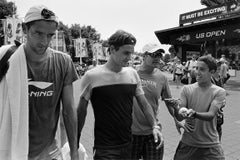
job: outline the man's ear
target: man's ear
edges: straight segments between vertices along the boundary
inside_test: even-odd
[[[148,55],[144,53],[142,57],[143,57],[143,60],[145,60],[147,56]]]
[[[27,25],[24,23],[22,23],[22,29],[24,34],[28,33],[27,32]]]
[[[213,74],[217,71],[212,69],[210,72],[212,74]]]
[[[109,48],[110,53],[114,53],[112,52],[116,49],[115,48],[112,44]]]

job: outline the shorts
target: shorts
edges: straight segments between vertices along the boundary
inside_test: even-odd
[[[175,153],[174,158],[173,160],[225,160],[225,159],[222,147],[219,145],[214,147],[204,148],[200,148],[187,145],[181,142],[180,142]]]
[[[153,135],[152,134],[150,135],[133,135],[132,150],[132,160],[137,160],[141,159],[146,160],[161,160],[163,159],[164,149],[164,145],[162,145],[162,147],[158,149],[156,149],[156,148],[159,143],[156,143],[155,144]]]
[[[96,160],[108,160],[106,159],[113,160],[117,159],[126,160],[130,160],[131,158],[131,152],[132,146],[131,148],[131,143],[128,144],[122,147],[107,149],[99,148],[94,148],[93,151],[93,159]]]

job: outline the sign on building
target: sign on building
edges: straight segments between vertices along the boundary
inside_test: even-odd
[[[238,25],[233,25],[229,26],[224,26],[212,28],[205,29],[201,30],[191,31],[180,34],[170,36],[171,41],[175,44],[180,44],[187,43],[185,44],[192,43],[191,44],[205,41],[216,40],[231,38],[239,38],[240,36],[240,26]]]
[[[228,15],[236,14],[240,14],[240,3],[230,2],[229,2],[225,4],[227,5],[222,5],[211,7],[206,8],[190,12],[184,13],[185,14],[180,14],[179,19],[179,24],[180,26],[186,23],[192,23],[196,21],[201,21],[201,20],[220,17],[221,19],[221,16]]]

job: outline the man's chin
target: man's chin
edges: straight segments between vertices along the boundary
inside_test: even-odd
[[[206,84],[206,80],[202,79],[197,79],[195,80],[199,83],[197,84]]]
[[[126,63],[125,63],[121,66],[123,67],[127,67],[130,66]]]
[[[37,53],[39,54],[37,55],[41,55],[45,54],[46,50],[46,48],[42,49],[39,49]]]
[[[203,80],[200,78],[196,78],[197,83],[198,82],[201,82]]]

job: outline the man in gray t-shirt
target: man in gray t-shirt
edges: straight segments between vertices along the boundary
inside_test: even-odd
[[[181,121],[185,119],[184,129],[185,129],[175,153],[174,160],[181,160],[192,159],[196,160],[209,159],[214,159],[223,160],[225,159],[222,147],[219,141],[219,137],[218,133],[216,129],[217,121],[217,115],[222,106],[225,102],[226,96],[226,91],[222,88],[211,83],[212,74],[216,71],[217,67],[216,61],[213,57],[209,56],[203,56],[198,59],[197,63],[196,72],[196,78],[197,82],[193,84],[184,86],[180,94],[179,107],[175,107],[176,118]],[[181,110],[185,106],[185,111]]]
[[[27,35],[27,40],[24,46],[24,51],[26,56],[28,83],[29,114],[29,147],[28,160],[43,159],[60,159],[62,158],[60,149],[56,145],[55,137],[60,111],[60,105],[62,101],[62,110],[71,153],[71,158],[76,160],[78,159],[77,144],[77,117],[73,99],[73,89],[72,82],[78,79],[78,78],[71,59],[69,55],[53,50],[48,47],[52,37],[57,29],[58,23],[57,18],[53,12],[44,6],[34,6],[29,9],[24,19],[23,28],[24,33]]]
[[[165,51],[157,45],[153,44],[149,44],[144,46],[143,50],[144,52],[143,62],[137,71],[141,81],[145,96],[152,108],[154,112],[154,116],[157,118],[159,106],[159,100],[160,98],[164,99],[171,98],[171,93],[169,88],[168,81],[167,77],[158,69],[162,55]],[[162,145],[159,149],[155,148],[160,144],[154,142],[153,136],[151,132],[152,128],[149,124],[143,111],[140,109],[136,100],[134,100],[133,106],[133,117],[132,132],[133,136],[132,149],[132,159],[142,159],[146,160],[151,159],[157,159],[159,160],[163,158],[163,140],[161,141]],[[166,103],[167,106],[171,114],[173,114],[170,106],[169,108],[170,103]],[[162,130],[160,122],[158,122],[159,130]]]

